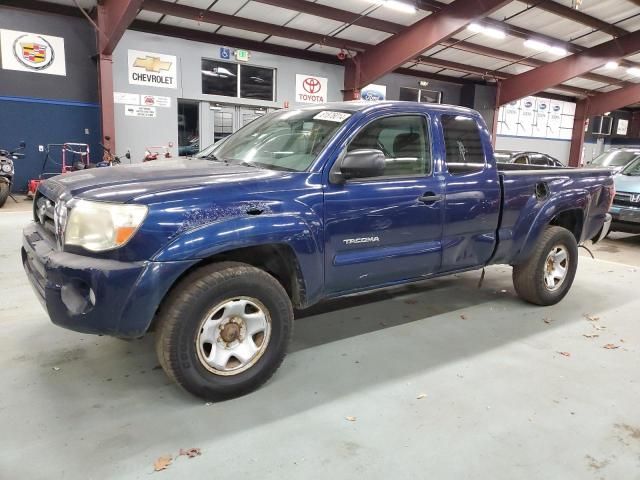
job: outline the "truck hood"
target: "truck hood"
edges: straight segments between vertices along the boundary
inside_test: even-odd
[[[640,193],[640,176],[631,176],[619,174],[614,177],[616,191],[620,192],[635,193]]]
[[[48,196],[58,197],[64,192],[74,197],[96,200],[118,202],[126,202],[136,197],[140,197],[162,191],[175,190],[206,185],[223,184],[229,186],[282,176],[287,173],[244,166],[227,164],[208,160],[188,159],[177,159],[175,160],[160,160],[138,164],[83,170],[53,177],[42,185],[43,189]]]

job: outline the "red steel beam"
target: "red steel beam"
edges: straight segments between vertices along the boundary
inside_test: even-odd
[[[345,70],[345,95],[349,98],[355,98],[356,91],[419,55],[426,50],[451,36],[472,22],[490,14],[512,0],[455,0],[440,11],[418,21],[401,32],[362,53],[357,55],[353,62],[347,62]]]
[[[570,166],[580,166],[583,151],[585,122],[589,118],[622,108],[635,103],[640,102],[640,84],[632,84],[626,87],[593,96],[578,102],[575,115],[569,163]]]
[[[640,30],[590,48],[579,54],[572,55],[513,77],[504,81],[498,101],[499,106],[535,93],[586,73],[602,66],[611,60],[616,60],[640,52]]]
[[[107,55],[111,55],[126,30],[133,21],[140,10],[143,0],[103,0],[98,4],[98,9],[102,18],[100,28],[99,39],[100,53]]]
[[[244,30],[257,32],[265,34],[304,41],[317,44],[357,51],[363,51],[371,45],[360,42],[328,36],[307,31],[268,23],[197,8],[161,0],[145,0],[143,6],[144,10],[206,23],[227,26]]]

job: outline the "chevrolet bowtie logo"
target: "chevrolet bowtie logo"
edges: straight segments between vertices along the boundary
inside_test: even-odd
[[[161,71],[169,70],[172,64],[171,62],[162,61],[159,57],[147,56],[143,58],[139,57],[135,59],[133,66],[139,68],[143,68],[147,71],[157,73]]]

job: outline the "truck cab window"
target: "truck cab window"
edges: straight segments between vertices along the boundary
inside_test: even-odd
[[[476,121],[473,118],[460,115],[443,115],[441,118],[443,129],[446,152],[446,159],[448,171],[453,175],[461,175],[479,172],[483,171],[485,167],[485,157],[482,143]]]
[[[347,151],[362,149],[376,149],[382,151],[385,157],[385,169],[384,176],[403,176],[422,175],[431,172],[431,153],[426,120],[423,116],[415,115],[406,115],[381,118],[372,122],[359,132],[349,145]]]

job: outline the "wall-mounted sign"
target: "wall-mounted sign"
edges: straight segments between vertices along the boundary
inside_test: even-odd
[[[498,135],[504,135],[556,139],[571,139],[575,112],[575,103],[546,99],[548,98],[530,96],[510,103],[500,107],[498,121]]]
[[[326,78],[308,75],[296,74],[296,102],[301,103],[327,103],[327,95],[328,81]]]
[[[64,39],[61,37],[25,32],[2,29],[0,33],[0,46],[2,65],[4,69],[66,76],[66,65],[64,43]]]
[[[150,118],[156,118],[156,108],[148,106],[141,105],[143,106],[133,105],[125,105],[125,115],[128,116]]]
[[[618,118],[616,133],[619,135],[627,135],[628,128],[629,122],[628,120],[620,118],[619,120]]]
[[[240,49],[236,49],[234,53],[237,61],[240,61],[245,62],[249,61],[250,56],[250,52],[246,50]]]
[[[220,47],[219,54],[220,58],[225,60],[229,60],[231,57],[231,52],[229,48],[225,47]]]
[[[121,104],[136,105],[140,105],[140,97],[138,94],[122,92],[114,92],[114,103]]]
[[[177,88],[177,60],[175,56],[134,50],[128,50],[128,70],[129,84],[168,88]]]
[[[367,101],[382,101],[386,99],[386,85],[369,84],[361,90],[360,95],[360,99]]]
[[[167,108],[171,106],[171,97],[163,96],[145,95],[141,95],[141,100],[140,104],[142,105],[159,107],[163,107]]]

